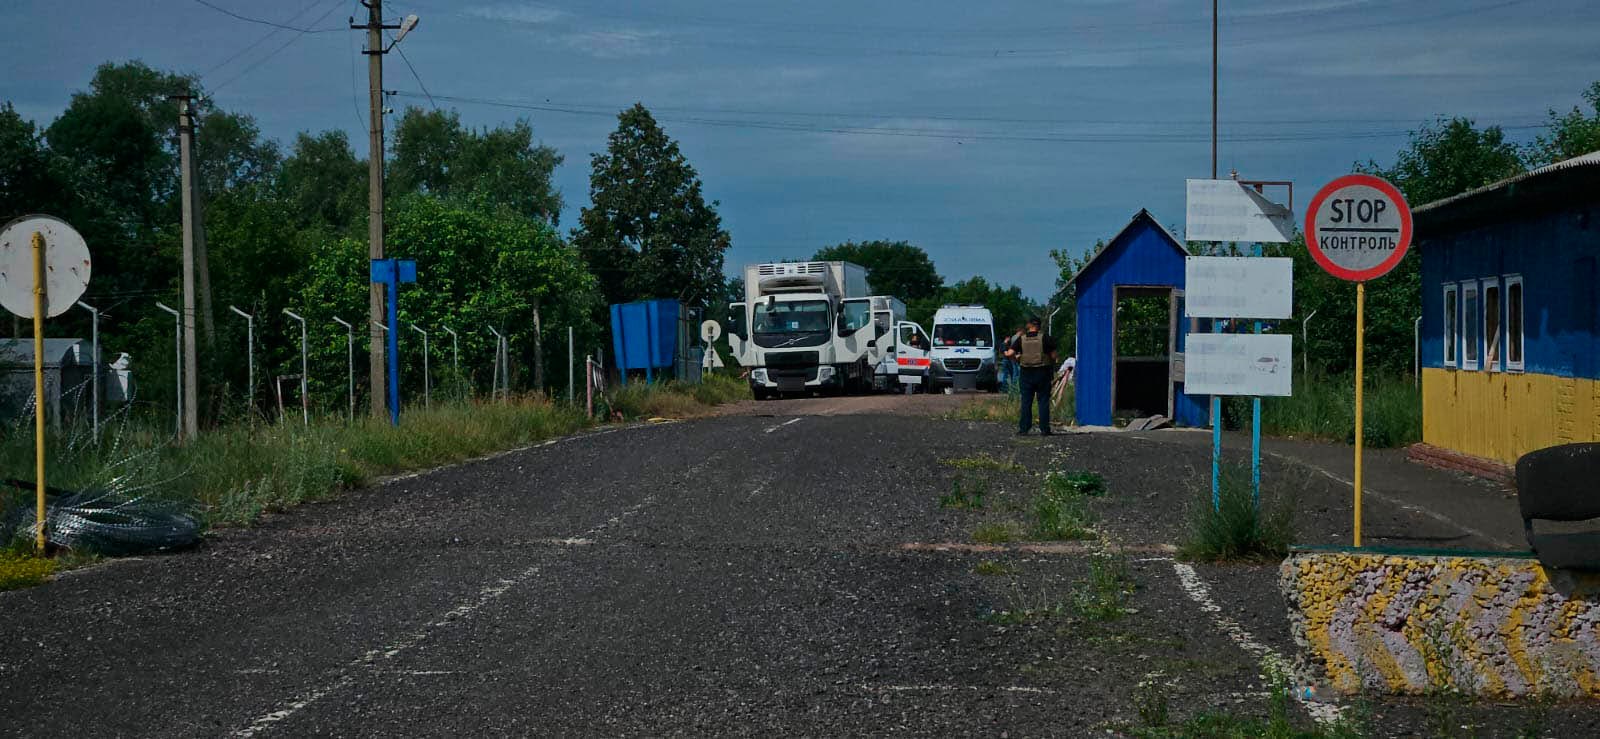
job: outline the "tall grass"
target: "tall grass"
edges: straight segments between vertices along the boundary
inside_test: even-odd
[[[1180,548],[1181,555],[1187,559],[1207,561],[1268,561],[1282,558],[1294,540],[1294,498],[1282,492],[1263,489],[1259,503],[1254,498],[1251,481],[1251,470],[1247,467],[1228,465],[1222,468],[1218,499],[1215,505],[1210,493],[1208,476],[1203,483],[1204,495],[1197,489],[1190,513],[1190,532]]]
[[[592,425],[582,409],[533,395],[504,402],[484,401],[437,403],[431,409],[408,408],[399,427],[366,416],[350,424],[342,418],[319,418],[307,427],[295,419],[278,423],[232,424],[206,431],[185,444],[173,444],[168,427],[126,420],[112,422],[99,444],[89,443],[78,430],[51,436],[46,479],[54,487],[73,489],[111,485],[192,505],[208,526],[249,524],[264,512],[281,510],[367,483],[379,476],[439,466],[564,435]],[[697,416],[711,406],[749,393],[739,381],[715,377],[702,386],[658,384],[616,391],[610,404],[625,418]],[[0,442],[0,478],[34,479],[32,433],[8,433]],[[0,490],[0,519],[9,506],[31,504],[27,492]]]
[[[999,422],[1015,426],[1020,418],[1020,392],[1014,383],[1007,392],[996,395],[987,395],[966,403],[946,414],[946,418],[956,420]],[[1069,385],[1060,398],[1051,403],[1051,419],[1053,425],[1069,425],[1075,423],[1075,386]]]
[[[1295,378],[1292,396],[1264,398],[1262,402],[1262,425],[1264,434],[1350,443],[1354,442],[1354,376],[1326,376],[1309,373]],[[1404,446],[1421,440],[1421,395],[1412,378],[1392,375],[1369,377],[1364,400],[1364,444],[1373,447],[1393,447]],[[1230,399],[1228,413],[1235,427],[1248,428],[1250,409],[1248,398]]]

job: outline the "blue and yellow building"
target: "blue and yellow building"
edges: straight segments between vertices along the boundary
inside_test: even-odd
[[[1600,440],[1600,236],[1600,152],[1591,153],[1415,209],[1416,246],[1421,258],[1422,319],[1421,334],[1424,445],[1511,465],[1526,452],[1563,443]]]

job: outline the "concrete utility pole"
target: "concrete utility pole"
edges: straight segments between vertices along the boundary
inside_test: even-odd
[[[384,259],[384,187],[383,94],[382,87],[384,46],[382,36],[382,0],[362,0],[369,10],[369,21],[364,27],[367,31],[367,47],[363,52],[369,58],[369,259]],[[386,412],[383,399],[387,396],[386,381],[386,349],[384,340],[375,326],[370,329],[369,375],[371,407],[374,417],[382,418]],[[369,322],[380,324],[385,320],[384,285],[373,282],[369,287]]]
[[[1219,55],[1218,51],[1219,35],[1219,0],[1213,0],[1212,47],[1212,115],[1211,138],[1211,179],[1215,180],[1218,175],[1218,69]]]
[[[171,98],[178,102],[181,181],[182,255],[182,362],[180,373],[182,378],[181,405],[183,412],[181,436],[191,438],[197,435],[198,375],[195,328],[196,322],[195,297],[195,242],[197,223],[197,184],[194,177],[192,95],[176,95]]]

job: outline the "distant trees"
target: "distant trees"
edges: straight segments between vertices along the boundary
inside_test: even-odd
[[[476,131],[463,127],[456,111],[426,111],[410,106],[396,126],[387,184],[393,193],[417,192],[442,197],[469,198],[493,207],[503,207],[518,215],[557,224],[563,201],[550,180],[563,159],[553,148],[534,143],[531,125],[521,119],[508,127]]]
[[[674,298],[693,304],[710,304],[724,293],[724,254],[732,240],[722,227],[716,201],[706,203],[697,173],[644,106],[638,104],[618,114],[618,128],[609,136],[607,152],[592,155],[590,206],[583,208],[572,237],[609,304],[647,298]]]
[[[909,302],[936,297],[943,286],[943,281],[925,250],[903,241],[872,240],[860,242],[845,242],[818,250],[812,258],[818,261],[845,261],[861,265],[869,270],[869,284],[874,294],[892,295]]]

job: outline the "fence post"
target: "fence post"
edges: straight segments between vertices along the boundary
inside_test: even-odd
[[[292,319],[300,322],[302,335],[301,339],[302,369],[300,377],[300,385],[303,420],[303,425],[309,426],[308,381],[308,359],[307,326],[305,319],[299,315],[285,308],[282,312]]]
[[[176,389],[176,412],[177,416],[176,427],[176,436],[181,439],[183,435],[183,378],[182,355],[182,313],[158,301],[156,305],[160,309],[173,315],[175,320],[175,374],[177,378]],[[43,398],[38,398],[35,402],[43,402]]]
[[[347,328],[347,377],[349,412],[349,420],[353,424],[355,406],[353,376],[353,326],[349,323],[335,316],[331,320]]]
[[[586,401],[586,411],[588,419],[592,419],[594,414],[593,407],[593,358],[591,354],[585,359]]]
[[[410,327],[422,335],[423,339],[424,376],[425,386],[425,409],[431,408],[431,383],[429,365],[429,334],[414,323],[410,323]]]
[[[254,387],[253,342],[253,315],[245,312],[235,306],[229,305],[231,311],[245,318],[247,322],[247,403],[253,413],[255,409],[254,402]]]

